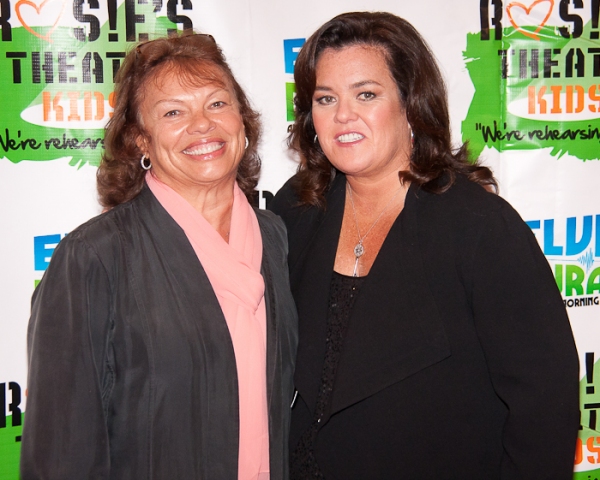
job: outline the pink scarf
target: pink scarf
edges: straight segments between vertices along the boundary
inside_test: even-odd
[[[269,448],[266,388],[266,313],[264,297],[264,281],[260,271],[262,256],[262,238],[256,216],[239,186],[235,184],[229,239],[229,243],[181,196],[148,172],[145,177],[149,188],[164,208],[184,231],[209,279],[217,297],[226,320],[232,340],[236,361],[239,391],[240,421],[239,458],[238,480],[267,480],[269,476]]]

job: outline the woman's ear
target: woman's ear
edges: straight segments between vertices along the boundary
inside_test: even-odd
[[[139,149],[144,155],[147,153],[148,149],[148,143],[145,137],[141,134],[139,134],[136,139],[136,144]]]

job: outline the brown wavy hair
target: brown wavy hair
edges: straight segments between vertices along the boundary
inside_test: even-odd
[[[497,191],[497,183],[489,169],[469,160],[466,143],[456,150],[452,149],[446,90],[444,82],[433,55],[423,38],[410,23],[399,17],[387,12],[354,12],[339,15],[321,26],[305,43],[296,60],[294,75],[296,85],[295,112],[296,117],[288,139],[289,146],[300,154],[297,189],[302,204],[325,206],[324,195],[337,172],[314,139],[316,134],[312,119],[312,101],[316,83],[316,68],[320,55],[327,49],[339,50],[345,47],[357,45],[377,47],[383,51],[391,74],[397,85],[401,101],[414,135],[409,171],[399,172],[401,181],[409,181],[417,184],[427,191],[441,193],[447,190],[455,181],[457,174],[464,174],[472,181]]]
[[[143,186],[145,173],[140,164],[142,153],[136,142],[140,136],[147,136],[142,124],[139,112],[144,93],[144,85],[167,72],[174,72],[187,84],[195,86],[223,82],[215,72],[214,67],[224,74],[233,87],[249,143],[237,170],[237,183],[251,202],[260,171],[260,160],[257,150],[261,129],[258,112],[254,111],[244,91],[234,77],[221,50],[210,35],[196,34],[189,30],[179,35],[158,39],[140,44],[127,54],[117,74],[115,81],[116,104],[113,115],[105,128],[105,152],[97,172],[97,187],[101,205],[110,208],[130,200],[138,195]]]

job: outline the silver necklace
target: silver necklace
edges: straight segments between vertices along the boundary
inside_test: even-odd
[[[365,249],[363,243],[366,238],[385,212],[402,189],[402,187],[399,188],[383,209],[364,235],[361,235],[357,219],[356,211],[353,200],[352,189],[349,183],[347,183],[347,187],[352,208],[355,225],[359,240],[353,250],[355,257],[355,261],[353,273],[354,278],[358,276],[358,266],[360,257],[365,253]]]

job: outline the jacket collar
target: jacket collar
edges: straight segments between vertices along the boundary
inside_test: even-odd
[[[184,232],[167,212],[145,184],[135,202],[140,208],[138,214],[152,234],[153,241],[169,261],[180,280],[181,298],[192,302],[191,311],[199,312],[199,318],[213,318],[214,322],[205,322],[197,328],[210,330],[212,335],[218,333],[222,347],[228,351],[227,355],[235,361],[233,346],[225,318],[206,274]],[[263,253],[260,272],[265,280],[265,303],[267,315],[267,399],[271,398],[275,380],[278,343],[276,309],[273,299],[275,298],[270,264],[276,260],[270,258],[274,250],[267,245],[271,237],[262,215],[257,215],[263,241]],[[203,292],[202,296],[197,294]]]
[[[326,417],[364,399],[428,366],[448,356],[450,352],[441,318],[426,277],[418,239],[419,226],[418,217],[419,196],[425,193],[411,185],[403,210],[394,223],[363,285],[352,310],[338,367],[334,391]],[[290,266],[292,287],[298,306],[300,322],[300,341],[295,379],[297,388],[312,410],[315,405],[320,386],[324,358],[330,285],[343,215],[345,199],[345,177],[341,176],[334,181],[327,197],[327,209],[323,212],[310,212],[312,225],[304,234],[306,245]]]

